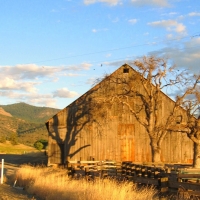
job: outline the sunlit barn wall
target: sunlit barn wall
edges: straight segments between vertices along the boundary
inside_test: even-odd
[[[122,161],[145,162],[151,162],[151,151],[149,138],[144,128],[135,118],[128,108],[114,101],[107,102],[106,100],[127,89],[127,85],[119,83],[122,79],[127,81],[132,86],[136,87],[138,91],[142,92],[143,89],[140,82],[140,75],[130,67],[128,65],[124,65],[102,81],[89,91],[74,102],[58,113],[46,123],[49,134],[49,136],[48,164],[61,163],[67,160],[115,160]],[[162,151],[161,160],[168,163],[172,162],[191,163],[193,155],[193,144],[187,136],[181,133],[169,132],[164,140],[162,144]],[[159,120],[164,123],[173,105],[173,101],[169,97],[162,93],[161,94],[161,102],[158,108],[159,116]],[[129,104],[134,107],[138,105],[139,98],[129,98]],[[129,69],[128,73],[124,73],[124,68]],[[144,112],[140,115],[145,118]]]

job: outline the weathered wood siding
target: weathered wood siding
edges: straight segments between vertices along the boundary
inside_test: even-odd
[[[74,160],[114,160],[123,161],[146,162],[151,161],[151,150],[149,137],[141,123],[140,125],[127,107],[116,103],[115,101],[108,103],[106,100],[114,96],[116,92],[125,91],[127,86],[119,82],[123,79],[129,81],[133,87],[137,87],[138,91],[142,92],[143,89],[140,83],[140,78],[136,72],[131,68],[129,69],[129,73],[123,73],[123,67],[121,67],[110,76],[111,77],[104,80],[78,99],[60,112],[48,121],[47,125],[49,133],[49,164],[54,163],[61,163],[62,158]],[[162,152],[161,159],[165,162],[176,162],[191,163],[193,155],[192,151],[193,143],[188,139],[186,135],[179,133],[170,132],[166,137],[162,144]],[[173,102],[169,97],[162,93],[161,101],[163,101],[158,108],[160,119],[160,121],[164,123],[166,119],[166,115],[172,110]],[[135,109],[139,103],[139,99],[135,98],[131,98],[129,102]],[[115,81],[111,78],[113,77]]]

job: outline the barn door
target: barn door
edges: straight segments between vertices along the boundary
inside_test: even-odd
[[[135,159],[135,155],[134,138],[134,125],[132,124],[119,124],[118,129],[118,134],[120,141],[121,161],[134,161]]]

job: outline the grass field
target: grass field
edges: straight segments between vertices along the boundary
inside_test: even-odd
[[[26,191],[30,194],[35,194],[37,197],[48,200],[54,200],[59,198],[59,200],[103,200],[101,199],[110,200],[152,200],[156,192],[152,187],[146,187],[138,189],[136,185],[132,183],[125,182],[117,182],[116,180],[110,179],[91,181],[86,181],[85,179],[77,180],[71,179],[68,177],[66,169],[61,169],[42,167],[34,167],[27,165],[23,165],[16,173],[16,178],[18,186],[24,187]]]
[[[22,144],[14,145],[13,145],[8,141],[4,142],[6,143],[0,143],[0,154],[21,154],[33,152],[37,152],[37,151],[34,147],[30,147]]]
[[[5,183],[0,185],[0,200],[11,200],[9,199],[18,200],[26,199],[29,200],[53,200],[57,199],[62,200],[122,200],[156,200],[167,199],[163,197],[161,199],[159,196],[159,191],[151,187],[147,187],[143,186],[138,188],[136,184],[123,181],[118,182],[112,179],[98,179],[95,181],[92,180],[88,181],[84,178],[79,180],[71,179],[68,175],[67,169],[62,169],[50,167],[46,167],[47,165],[47,156],[42,152],[32,152],[34,153],[18,154],[0,154],[0,158],[3,158],[5,163],[5,168],[4,172],[5,176]],[[170,194],[170,198],[166,198],[169,200],[173,200],[177,199],[175,195]],[[11,186],[15,185],[14,184],[16,180],[16,187],[24,188],[26,190],[19,190]],[[181,198],[182,200],[186,200],[185,198]]]

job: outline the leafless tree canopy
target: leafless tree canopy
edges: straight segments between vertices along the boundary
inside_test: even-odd
[[[116,102],[120,105],[124,106],[124,109],[128,109],[134,116],[139,123],[144,127],[150,138],[152,151],[152,161],[156,162],[160,162],[161,148],[162,142],[169,131],[179,131],[176,126],[178,118],[181,118],[182,123],[184,120],[185,127],[189,125],[187,116],[192,116],[197,110],[199,103],[199,75],[191,75],[191,73],[186,70],[177,70],[175,66],[171,66],[165,59],[152,57],[145,57],[141,60],[137,60],[133,62],[135,69],[141,74],[139,80],[135,77],[131,77],[127,80],[125,77],[111,78],[110,83],[121,85],[121,90],[116,94],[115,92],[106,100],[112,103]],[[163,92],[170,88],[179,92],[170,109],[166,111],[165,118],[161,117],[161,113],[164,108],[163,101]],[[134,105],[132,102],[132,98],[136,99]],[[182,112],[190,114],[184,116]],[[191,135],[193,131],[186,132]],[[192,127],[196,126],[194,123]],[[193,137],[188,135],[191,139]],[[187,128],[192,129],[188,126]]]

